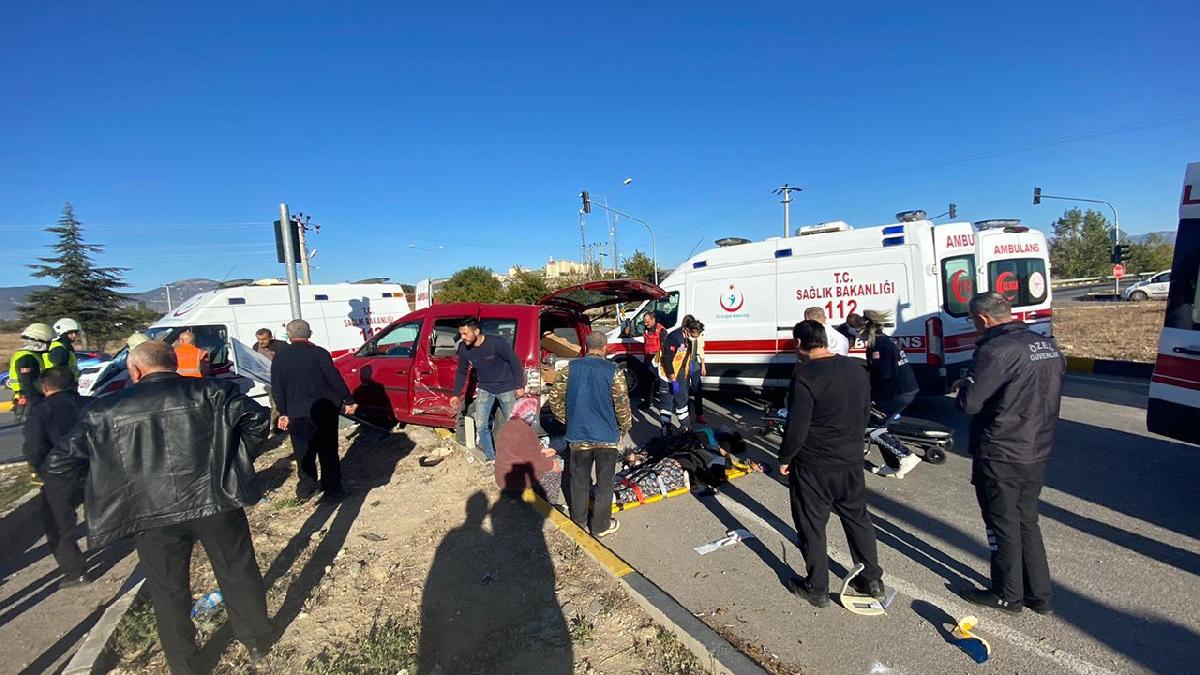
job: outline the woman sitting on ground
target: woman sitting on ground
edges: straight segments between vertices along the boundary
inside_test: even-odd
[[[494,470],[496,483],[502,490],[519,493],[528,488],[534,490],[550,503],[560,507],[564,502],[562,495],[562,481],[563,463],[552,448],[544,447],[533,427],[540,415],[540,400],[535,397],[523,397],[514,404],[512,416],[501,428],[496,437],[496,455]]]

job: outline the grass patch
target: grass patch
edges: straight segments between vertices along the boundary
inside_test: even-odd
[[[634,652],[641,658],[656,664],[659,668],[658,672],[674,675],[704,675],[706,672],[695,655],[677,640],[672,633],[659,627],[656,636],[651,642],[640,641],[635,645]]]
[[[113,635],[112,648],[125,664],[143,665],[147,662],[152,649],[160,644],[153,610],[149,602],[135,602],[119,623]]]
[[[593,621],[581,614],[575,614],[569,621],[569,634],[573,643],[585,646],[591,643],[593,639],[595,630],[595,626]]]
[[[410,623],[391,616],[381,621],[378,616],[373,621],[370,631],[351,641],[342,642],[324,649],[320,654],[309,659],[304,665],[303,672],[307,675],[355,675],[394,674],[404,670],[416,669],[419,630]]]
[[[1076,303],[1054,307],[1053,333],[1062,350],[1071,356],[1144,362],[1152,362],[1156,359],[1158,339],[1163,324],[1166,302],[1149,301],[1140,303],[1118,302]]]
[[[0,479],[0,511],[8,508],[18,499],[35,487],[32,475],[25,463],[21,462],[16,468],[6,471]]]
[[[271,504],[272,509],[276,511],[281,511],[299,507],[303,502],[296,498],[288,498],[272,501]]]

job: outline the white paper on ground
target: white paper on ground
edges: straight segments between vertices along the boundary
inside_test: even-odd
[[[742,529],[729,530],[725,537],[695,548],[694,550],[701,555],[706,555],[721,548],[734,545],[738,542],[756,538],[753,534],[746,530]]]

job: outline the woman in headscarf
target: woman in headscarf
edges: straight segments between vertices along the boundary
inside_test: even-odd
[[[540,400],[536,397],[522,397],[515,403],[511,417],[501,428],[496,437],[496,457],[494,467],[494,474],[497,485],[503,490],[517,492],[532,488],[550,503],[560,507],[564,502],[562,496],[562,481],[563,463],[552,448],[544,447],[534,429],[540,413]]]
[[[879,474],[901,478],[921,461],[919,457],[910,453],[904,445],[886,432],[886,423],[895,418],[914,401],[919,391],[915,374],[902,348],[889,336],[884,333],[885,326],[894,325],[891,311],[864,310],[860,337],[866,345],[866,359],[870,376],[871,394],[874,405],[883,415],[882,424],[871,436],[885,451],[883,455],[886,465]]]

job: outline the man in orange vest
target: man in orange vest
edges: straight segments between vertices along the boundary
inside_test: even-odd
[[[178,362],[178,374],[185,377],[201,378],[209,373],[209,357],[206,351],[195,346],[195,334],[189,330],[180,334],[174,347]]]

